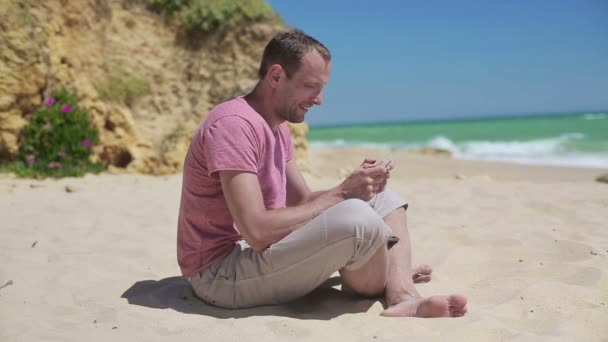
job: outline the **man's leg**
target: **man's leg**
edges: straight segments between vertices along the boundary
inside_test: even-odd
[[[389,252],[385,246],[377,251],[367,264],[357,270],[340,270],[344,284],[361,294],[365,296],[372,296],[384,293],[388,308],[381,314],[385,316],[447,317],[456,317],[463,316],[466,312],[466,297],[461,295],[435,296],[424,298],[418,293],[414,285],[415,273],[421,272],[423,277],[428,276],[431,270],[424,266],[418,267],[415,272],[412,268],[412,254],[411,243],[407,227],[406,214],[407,205],[398,195],[390,190],[387,190],[369,202],[391,230],[393,235],[399,237],[399,241]],[[386,287],[380,287],[383,282]],[[424,281],[429,278],[420,278]]]
[[[343,287],[345,286],[362,296],[369,297],[377,297],[383,294],[387,285],[387,281],[389,266],[389,254],[386,246],[381,246],[365,265],[355,270],[348,270],[344,268],[339,270],[342,279]]]
[[[389,265],[386,290],[385,291],[386,302],[388,307],[381,315],[388,316],[444,317],[461,317],[467,312],[466,304],[467,300],[465,296],[455,294],[446,296],[434,296],[424,299],[416,290],[412,276],[412,254],[411,243],[407,226],[406,211],[403,207],[395,210],[383,218],[386,223],[400,240],[389,252]]]
[[[335,272],[341,269],[359,269],[373,259],[378,250],[385,249],[388,228],[382,219],[366,202],[359,200],[346,200],[330,208],[307,224],[292,233],[262,252],[255,252],[244,243],[240,243],[231,254],[213,266],[191,279],[196,294],[208,303],[227,308],[238,308],[283,303],[300,297],[315,289]],[[379,286],[383,289],[386,282],[386,266]],[[366,279],[376,280],[376,276],[372,275]],[[384,261],[387,267],[387,256]]]
[[[340,273],[344,285],[360,295],[368,297],[377,297],[385,294],[389,271],[389,254],[387,248],[380,248],[367,264],[360,268],[355,270],[349,270],[341,269]],[[390,190],[387,190],[368,202],[376,212],[379,215],[384,219],[385,223],[390,227],[394,222],[387,222],[387,217],[391,215],[395,209],[403,208],[407,208],[407,204],[395,193]],[[432,270],[430,266],[426,265],[420,265],[413,270],[411,266],[411,250],[405,257],[410,261],[405,263],[409,266],[405,269],[397,271],[403,274],[409,274],[414,283],[421,283],[430,281]],[[400,243],[409,245],[409,237],[406,230],[407,241]]]
[[[391,306],[399,302],[408,297],[420,297],[414,285],[412,278],[413,271],[412,268],[412,252],[410,239],[406,221],[406,210],[403,208],[398,208],[386,216],[384,220],[391,229],[394,235],[399,237],[399,241],[389,252],[389,266],[386,290],[385,295],[387,301],[387,305]]]

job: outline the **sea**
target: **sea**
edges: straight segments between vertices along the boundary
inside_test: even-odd
[[[394,122],[384,123],[310,127],[308,138],[311,148],[339,148],[348,147],[381,148],[396,150],[411,150],[425,147],[436,148],[450,151],[453,157],[458,159],[502,161],[529,164],[552,165],[608,169],[608,113],[583,113],[547,115],[474,118]]]

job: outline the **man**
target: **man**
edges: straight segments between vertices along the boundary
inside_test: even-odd
[[[188,278],[196,294],[205,302],[225,308],[239,308],[287,302],[302,296],[315,289],[336,271],[340,272],[343,284],[364,297],[386,296],[387,309],[381,313],[386,316],[457,317],[466,314],[466,298],[461,295],[437,296],[422,298],[415,289],[413,276],[421,281],[430,280],[430,267],[420,267],[416,272],[412,271],[410,242],[406,222],[406,203],[393,192],[385,189],[393,164],[383,165],[368,159],[338,186],[327,191],[311,192],[296,165],[293,145],[285,122],[301,123],[310,108],[322,103],[322,90],[330,78],[331,54],[324,45],[299,30],[278,34],[266,46],[259,71],[260,80],[251,93],[216,106],[194,136],[185,160],[183,184],[178,227],[178,261],[184,276]],[[389,252],[387,239],[396,240],[393,235],[400,240]]]

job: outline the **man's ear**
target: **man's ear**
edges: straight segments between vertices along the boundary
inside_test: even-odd
[[[278,64],[273,64],[269,69],[266,76],[268,82],[272,85],[277,85],[281,78],[285,76],[284,69]]]

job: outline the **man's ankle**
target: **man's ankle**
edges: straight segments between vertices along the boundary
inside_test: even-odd
[[[386,289],[385,293],[386,305],[391,306],[402,302],[423,298],[416,290],[410,291],[412,290],[400,290],[398,291]]]

